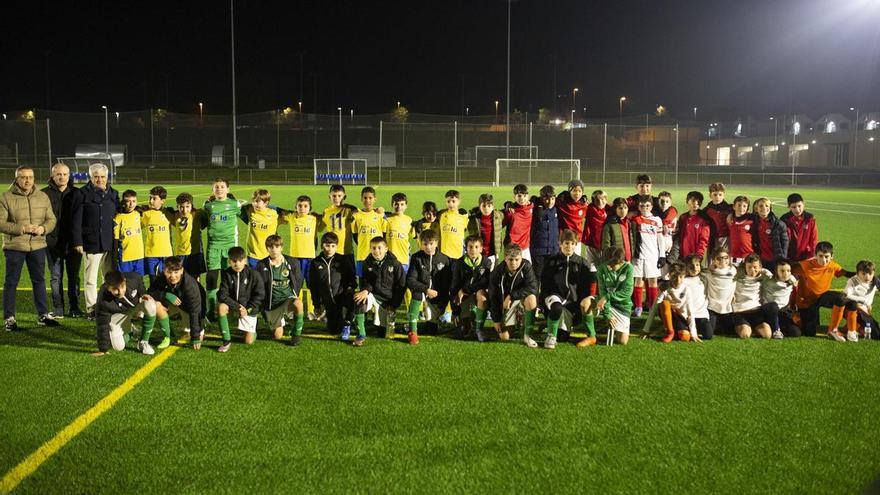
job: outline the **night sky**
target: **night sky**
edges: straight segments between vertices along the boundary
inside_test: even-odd
[[[518,0],[512,3],[511,107],[533,112],[540,107],[554,108],[554,65],[556,69],[556,108],[563,113],[570,107],[571,88],[578,87],[577,110],[590,116],[617,116],[619,95],[627,95],[625,114],[635,115],[665,104],[673,117],[690,118],[696,105],[701,120],[800,112],[816,115],[853,106],[880,111],[880,0],[680,1],[615,1],[611,2]],[[239,0],[235,2],[238,112],[245,113],[296,105],[301,98],[306,112],[332,113],[339,105],[360,114],[389,112],[400,100],[411,112],[459,115],[467,105],[471,115],[494,113],[494,100],[505,100],[507,2],[502,0],[378,2],[332,1],[267,2]],[[2,16],[0,111],[32,108],[98,112],[103,104],[120,111],[159,107],[195,113],[201,100],[207,113],[231,112],[229,2],[51,2],[40,0],[7,5]]]

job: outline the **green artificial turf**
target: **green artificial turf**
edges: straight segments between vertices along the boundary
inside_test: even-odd
[[[180,350],[18,486],[21,493],[220,492],[238,493],[291,492],[716,492],[849,493],[861,491],[880,473],[880,392],[874,378],[880,375],[880,342],[836,343],[820,338],[743,341],[722,337],[699,344],[631,340],[630,345],[579,350],[564,342],[554,351],[527,348],[517,341],[481,344],[423,335],[420,347],[408,346],[403,335],[393,342],[371,337],[364,348],[354,349],[323,334],[317,323],[307,323],[304,343],[296,349],[270,340],[264,331],[252,347],[236,341],[228,355],[214,352],[219,343],[214,326],[202,351]],[[94,326],[85,321],[66,319],[61,329],[33,329],[0,336],[0,476],[128,378],[150,358],[131,351],[93,359]],[[878,259],[876,232],[880,224],[880,194],[870,190],[801,190],[819,224],[820,238],[834,241],[836,258],[849,269],[861,258]],[[379,203],[389,209],[391,193],[403,191],[410,195],[410,215],[417,219],[422,200],[442,204],[445,187],[379,186]],[[319,210],[326,204],[326,188],[269,186],[274,202],[288,208],[299,193],[311,194]],[[31,292],[18,292],[20,326],[33,327]],[[728,194],[781,199],[789,193],[786,189],[729,190]],[[186,190],[207,198],[210,185],[171,186],[169,197]],[[462,188],[463,207],[470,207],[486,188]],[[511,197],[510,188],[492,189],[499,202]],[[232,185],[240,199],[257,187]],[[685,190],[672,190],[676,205],[681,207]],[[610,196],[631,194],[628,189],[609,189]],[[349,202],[356,204],[358,187],[350,188]]]

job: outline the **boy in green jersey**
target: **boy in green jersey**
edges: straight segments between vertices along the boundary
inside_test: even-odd
[[[216,313],[217,299],[220,271],[229,266],[228,253],[229,249],[238,245],[238,218],[240,211],[240,206],[237,200],[229,195],[229,182],[224,178],[219,177],[214,179],[212,187],[212,198],[206,202],[201,212],[201,225],[207,226],[207,247],[206,251],[207,275],[206,279],[207,299],[207,316],[212,319]]]

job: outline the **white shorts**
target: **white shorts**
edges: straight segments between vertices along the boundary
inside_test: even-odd
[[[640,258],[632,260],[633,268],[633,277],[636,278],[646,279],[657,278],[661,276],[661,270],[657,267],[658,261],[656,258],[652,259],[648,258]]]
[[[600,250],[591,246],[585,245],[585,258],[590,268],[590,271],[595,273],[602,260],[601,259],[602,255]]]
[[[440,323],[440,318],[444,314],[445,308],[440,307],[430,301],[425,297],[421,302],[420,310],[424,317],[424,321],[434,323]],[[379,326],[385,326],[384,324]]]
[[[396,310],[387,311],[383,308],[381,306],[378,301],[372,293],[369,293],[367,300],[367,312],[374,311],[374,319],[373,321],[375,326],[383,327],[387,327],[389,323],[393,325],[396,319]]]
[[[617,308],[609,307],[610,315],[609,321],[610,323],[610,328],[614,331],[629,335],[630,331],[630,318],[629,314],[625,314],[616,309]]]

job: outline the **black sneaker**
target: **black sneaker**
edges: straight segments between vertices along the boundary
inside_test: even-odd
[[[296,335],[292,336],[289,342],[290,347],[291,346],[299,346],[301,342],[301,337]]]
[[[38,323],[37,321],[38,326],[55,327],[60,326],[59,322],[54,319],[50,313],[39,316]]]
[[[18,330],[18,327],[14,316],[10,316],[5,319],[5,330],[8,332],[13,332]]]
[[[71,310],[68,315],[71,318],[82,318],[84,315],[84,313],[78,309],[74,310]]]

